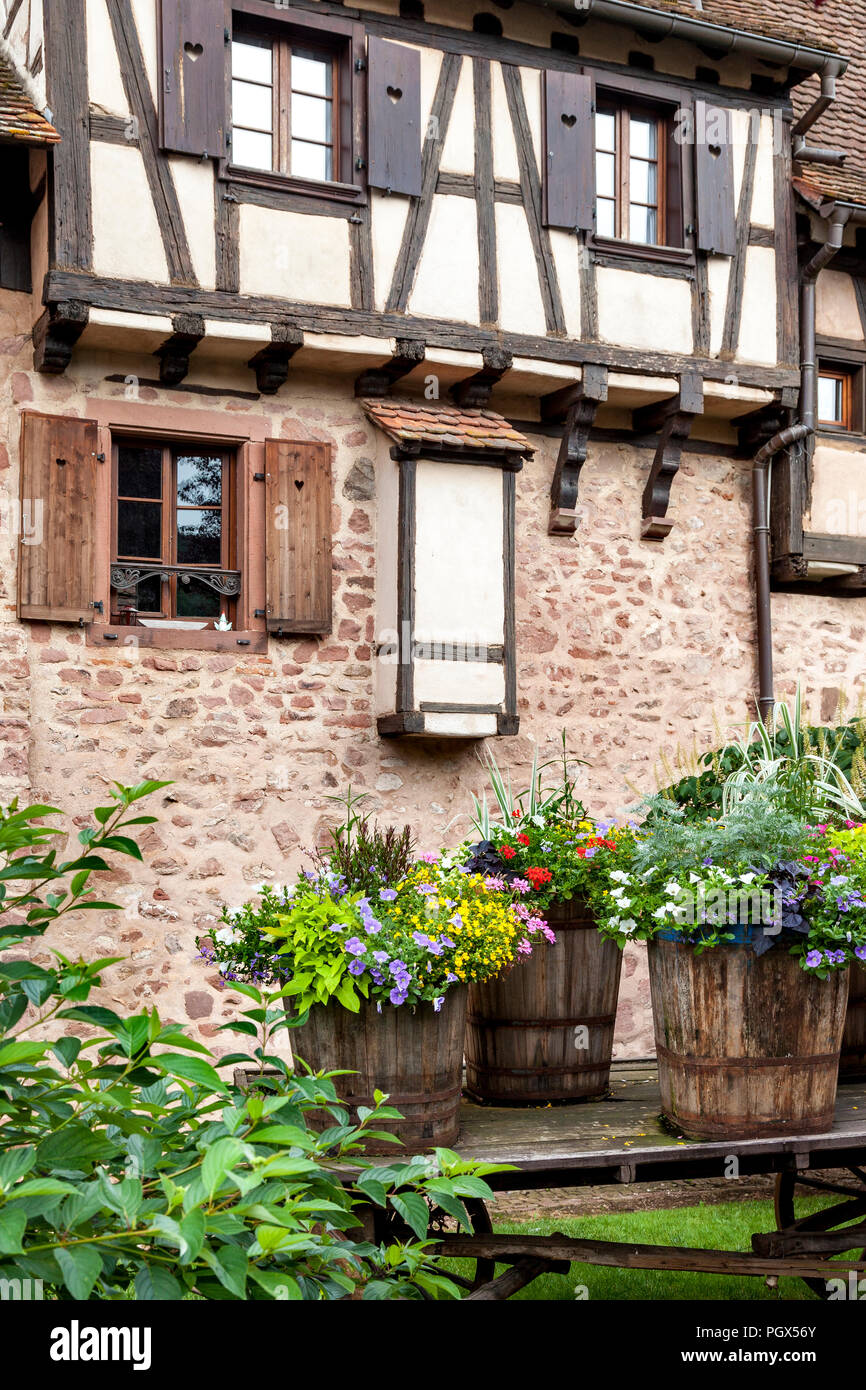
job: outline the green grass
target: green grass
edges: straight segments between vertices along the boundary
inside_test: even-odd
[[[547,1218],[521,1223],[495,1223],[496,1232],[546,1235],[559,1232],[573,1237],[750,1252],[752,1233],[776,1230],[772,1201],[754,1201],[558,1220]],[[625,1270],[574,1263],[568,1275],[544,1274],[513,1297],[533,1301],[575,1301],[577,1286],[584,1286],[588,1300],[628,1301],[683,1300],[815,1301],[815,1296],[799,1279],[781,1278],[776,1289],[769,1289],[761,1276],[729,1276],[646,1270]],[[447,1261],[446,1266],[456,1273],[474,1274],[470,1261]],[[798,1204],[798,1216],[808,1213],[810,1203]],[[820,1197],[811,1204],[816,1209],[826,1204]],[[497,1266],[497,1275],[507,1267]]]

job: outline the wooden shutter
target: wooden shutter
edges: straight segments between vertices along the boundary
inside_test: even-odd
[[[370,186],[401,194],[420,196],[422,181],[420,86],[420,55],[418,51],[380,38],[370,37],[368,48],[368,182]]]
[[[592,79],[589,75],[548,70],[545,74],[544,129],[545,167],[544,184],[544,225],[592,230],[594,226],[595,200],[595,151]]]
[[[324,443],[269,440],[265,444],[266,472],[266,544],[267,626],[270,631],[293,633],[329,633],[332,623],[331,446]]]
[[[699,250],[719,255],[734,256],[736,248],[736,213],[734,199],[733,147],[731,111],[699,100],[695,104],[695,162],[697,245]]]
[[[94,576],[97,539],[96,504],[102,464],[98,463],[97,423],[91,420],[25,413],[22,422],[21,449],[21,524],[19,530],[19,614],[21,618],[65,622],[94,621]]]
[[[226,75],[225,12],[217,0],[161,0],[161,49],[160,126],[161,147],[165,150],[199,156],[221,156],[225,153]]]

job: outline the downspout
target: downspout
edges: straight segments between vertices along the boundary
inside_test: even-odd
[[[772,717],[775,702],[774,697],[770,571],[769,479],[772,460],[785,449],[812,439],[815,433],[817,412],[816,314],[817,282],[821,270],[829,264],[842,247],[845,227],[851,215],[849,209],[835,209],[832,217],[829,238],[803,270],[801,288],[801,330],[802,342],[800,422],[779,432],[760,449],[754,459],[752,471],[753,525],[754,537],[759,694],[758,701],[761,719],[766,724]]]

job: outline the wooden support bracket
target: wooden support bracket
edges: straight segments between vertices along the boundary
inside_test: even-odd
[[[680,379],[680,390],[676,396],[636,410],[633,417],[633,428],[637,435],[660,432],[659,442],[643,496],[641,536],[644,540],[663,541],[672,529],[673,521],[667,518],[672,483],[679,469],[682,449],[689,436],[693,421],[703,411],[703,382],[699,374],[685,373]]]
[[[450,394],[456,405],[462,409],[482,409],[488,404],[493,388],[511,368],[513,364],[513,355],[496,345],[483,348],[483,366],[480,371],[465,379],[456,383],[451,387]]]
[[[608,372],[606,367],[586,365],[580,382],[550,394],[541,400],[541,417],[546,423],[564,419],[563,435],[551,488],[551,507],[548,529],[550,535],[573,535],[578,525],[577,507],[580,475],[587,456],[589,437],[599,405],[608,399]]]
[[[89,308],[85,303],[75,300],[66,300],[49,305],[33,329],[34,363],[36,371],[44,374],[59,375],[65,371],[71,360],[73,348],[89,322]]]
[[[737,428],[739,453],[746,458],[753,458],[760,448],[777,433],[792,423],[792,411],[796,408],[798,392],[785,390],[777,393],[773,402],[756,410],[735,418],[732,423]]]
[[[265,395],[275,395],[288,379],[290,361],[297,351],[304,345],[304,332],[294,324],[273,324],[272,329],[272,342],[253,357],[248,364],[251,369],[255,371],[258,390]]]
[[[173,319],[173,335],[157,349],[155,354],[160,360],[159,378],[163,386],[178,386],[189,373],[190,357],[205,335],[205,324],[202,316],[195,314],[178,314]]]
[[[788,554],[772,561],[771,572],[773,581],[779,583],[792,583],[806,580],[808,572],[808,563],[802,554]]]
[[[355,397],[378,398],[386,397],[395,383],[425,361],[426,346],[423,341],[412,339],[396,339],[396,352],[390,360],[378,367],[366,369],[355,381]]]

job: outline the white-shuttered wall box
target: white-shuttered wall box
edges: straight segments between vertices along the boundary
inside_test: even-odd
[[[380,735],[479,738],[518,732],[514,605],[515,481],[533,447],[500,416],[490,411],[378,398],[363,402],[367,414],[391,442],[379,459],[377,575],[377,711]]]

